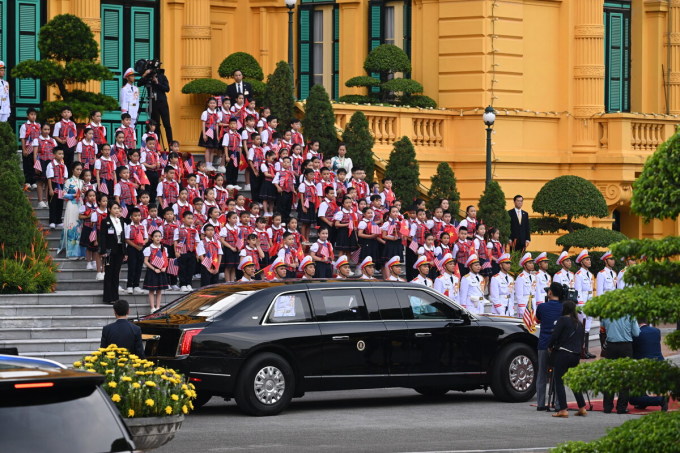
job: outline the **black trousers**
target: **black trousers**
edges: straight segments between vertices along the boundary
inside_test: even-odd
[[[168,105],[167,100],[157,100],[152,102],[152,108],[151,117],[159,126],[162,118],[162,123],[165,131],[165,135],[167,139],[167,144],[166,144],[168,148],[173,139],[172,128],[170,120],[169,106]]]
[[[22,156],[22,162],[23,172],[25,180],[25,183],[32,184],[36,183],[35,176],[35,171],[34,167],[33,154],[31,153],[27,156]]]
[[[551,359],[553,363],[553,371],[554,385],[557,402],[560,410],[567,410],[566,392],[563,380],[563,376],[569,369],[578,365],[580,360],[580,353],[576,354],[560,350],[553,352]],[[585,402],[583,396],[580,392],[573,392],[579,408],[585,407]]]
[[[69,148],[66,144],[58,145],[58,149],[63,149],[64,153],[64,163],[69,172],[74,161],[76,147],[71,147]]]
[[[289,192],[281,192],[278,197],[276,203],[276,209],[282,216],[282,221],[287,224],[290,217],[290,213],[292,208],[292,204],[293,194]]]
[[[419,273],[416,269],[413,268],[418,258],[417,254],[413,252],[410,248],[406,247],[406,280],[409,281],[413,280]]]
[[[314,278],[332,278],[332,267],[330,263],[325,263],[317,261],[315,264],[315,273]]]
[[[168,259],[172,259],[176,258],[174,246],[172,245],[166,245],[166,249],[168,254]],[[178,281],[178,276],[172,275],[168,273],[167,275],[168,277],[168,282],[170,286],[172,286],[177,285]]]
[[[201,283],[201,287],[209,285],[218,283],[219,276],[219,272],[213,274],[208,271],[204,265],[200,265]]]
[[[246,171],[250,174],[251,194],[252,194],[251,199],[254,201],[261,202],[262,200],[260,196],[260,190],[262,185],[263,179],[263,175],[260,171],[260,174],[256,176],[250,167]]]
[[[49,223],[60,224],[62,223],[62,219],[64,206],[64,201],[58,197],[56,191],[56,186],[54,195],[50,196],[48,200],[49,208]]]
[[[607,348],[606,359],[613,359],[633,357],[633,347],[632,342],[607,342]],[[626,390],[622,390],[618,395],[616,406],[616,411],[625,411],[628,405],[629,397],[629,392]],[[614,394],[610,393],[604,393],[603,400],[603,409],[608,412],[613,410],[614,405]]]
[[[236,185],[238,181],[238,165],[234,165],[232,156],[235,152],[227,152],[227,159],[225,177],[226,183],[230,185]],[[237,162],[239,158],[237,155]],[[239,151],[235,151],[236,154]]]
[[[196,259],[195,252],[188,252],[181,255],[177,260],[177,262],[179,269],[178,278],[179,276],[179,287],[184,286],[191,285],[194,273],[195,273]]]
[[[143,252],[134,248],[135,247],[128,246],[127,251],[128,258],[127,265],[128,269],[127,280],[127,288],[135,288],[140,286],[140,282],[143,263],[144,259]]]
[[[123,245],[117,245],[112,249],[110,254],[106,259],[104,268],[105,270],[103,297],[103,303],[113,303],[119,299],[119,285],[120,271],[125,254]]]
[[[150,171],[146,174],[150,184],[147,186],[146,190],[149,194],[150,198],[150,203],[155,203],[156,199],[156,191],[159,180],[159,173],[156,171]],[[159,215],[160,218],[160,212]]]

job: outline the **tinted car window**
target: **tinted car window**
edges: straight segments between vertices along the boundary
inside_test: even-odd
[[[255,292],[255,286],[249,288],[242,285],[235,285],[228,287],[221,286],[205,288],[191,293],[181,298],[162,308],[162,310],[144,318],[147,319],[161,318],[170,315],[177,315],[186,316],[194,318],[201,318],[209,320],[218,315],[224,312]]]
[[[380,308],[380,312],[382,320],[400,320],[404,319],[402,309],[399,303],[399,300],[394,289],[390,288],[373,288],[374,294]]]
[[[303,292],[295,293],[283,294],[276,297],[270,308],[267,323],[279,323],[302,322],[311,321],[312,318],[306,294]]]
[[[326,313],[325,321],[347,321],[368,320],[368,314],[360,289],[316,291],[322,302]]]
[[[423,291],[407,290],[405,292],[413,319],[452,319],[458,317],[457,311],[452,307],[430,294]]]

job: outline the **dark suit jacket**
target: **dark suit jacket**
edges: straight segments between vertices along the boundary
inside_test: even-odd
[[[236,87],[236,83],[231,83],[233,84],[228,85],[226,95],[230,98],[232,106],[236,102],[237,92]],[[243,84],[244,98],[250,101],[253,99],[253,92],[251,84],[247,82],[243,81],[242,84]],[[246,96],[245,92],[249,92]]]
[[[516,239],[516,249],[525,249],[525,241],[530,240],[530,226],[528,213],[523,210],[521,211],[522,215],[521,224],[520,224],[514,208],[508,211],[510,218],[511,229],[509,238],[510,242]]]
[[[638,359],[647,358],[660,360],[664,360],[661,350],[661,337],[660,330],[654,326],[645,325],[640,327],[640,333],[638,337],[633,337],[633,358]]]
[[[112,344],[125,348],[132,353],[142,358],[144,357],[144,351],[141,334],[141,330],[139,326],[132,324],[128,319],[117,319],[116,322],[107,325],[103,327],[100,347],[105,348]]]
[[[121,217],[121,223],[123,227],[121,230],[121,239],[119,244],[115,234],[108,233],[112,230],[115,232],[110,216],[102,221],[102,222],[98,237],[100,253],[104,254],[109,249],[112,253],[123,254],[125,251],[125,247],[124,230],[125,222]]]

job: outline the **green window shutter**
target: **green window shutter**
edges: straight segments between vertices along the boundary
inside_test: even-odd
[[[114,76],[114,80],[107,80],[102,82],[102,93],[118,100],[120,88],[122,87],[122,74],[124,73],[123,62],[123,48],[122,44],[123,26],[123,7],[119,5],[107,5],[101,7],[102,26],[101,35],[101,60],[103,65],[113,72]]]
[[[412,4],[410,0],[404,0],[403,17],[403,28],[404,32],[403,41],[403,49],[408,56],[411,57],[411,43],[412,13]]]
[[[339,77],[340,57],[339,40],[340,24],[339,9],[337,5],[333,8],[333,77],[331,98],[336,100],[339,96]]]
[[[4,61],[7,65],[7,51],[6,47],[7,37],[7,23],[6,19],[7,9],[7,0],[0,0],[0,60]]]
[[[40,0],[21,0],[16,3],[16,16],[15,20],[16,28],[16,54],[15,63],[19,63],[27,60],[39,60],[40,57],[37,45],[38,35],[40,25],[39,21],[41,16],[41,4]],[[16,79],[15,86],[15,100],[17,104],[29,103],[36,104],[40,103],[40,81],[32,79]]]
[[[605,3],[604,17],[605,31],[605,109],[609,112],[621,111],[625,112],[630,111],[630,2]]]
[[[299,99],[306,99],[309,93],[311,82],[311,17],[312,9],[307,7],[301,6],[299,10],[299,62],[298,66],[299,88]]]
[[[131,52],[132,61],[130,63],[131,66],[140,59],[154,59],[154,42],[155,32],[154,9],[143,7],[133,7],[131,10]]]
[[[382,1],[371,1],[369,4],[369,19],[368,24],[369,28],[368,37],[369,35],[368,50],[369,52],[383,43],[384,36],[383,35],[383,11],[384,5]],[[380,91],[378,87],[372,87],[369,92],[375,93],[379,93]],[[375,78],[380,78],[380,74],[376,73],[372,73],[371,76]]]

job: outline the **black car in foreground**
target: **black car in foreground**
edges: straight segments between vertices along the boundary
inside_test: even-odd
[[[428,396],[442,395],[451,390],[463,391],[490,387],[496,397],[503,401],[526,401],[534,395],[537,364],[537,338],[516,318],[474,315],[427,287],[407,283],[357,280],[331,281],[299,281],[213,285],[190,293],[137,322],[146,340],[145,352],[148,358],[185,373],[197,387],[199,406],[214,395],[234,399],[244,412],[255,415],[274,415],[285,409],[292,399],[310,391],[369,388],[406,387]]]

